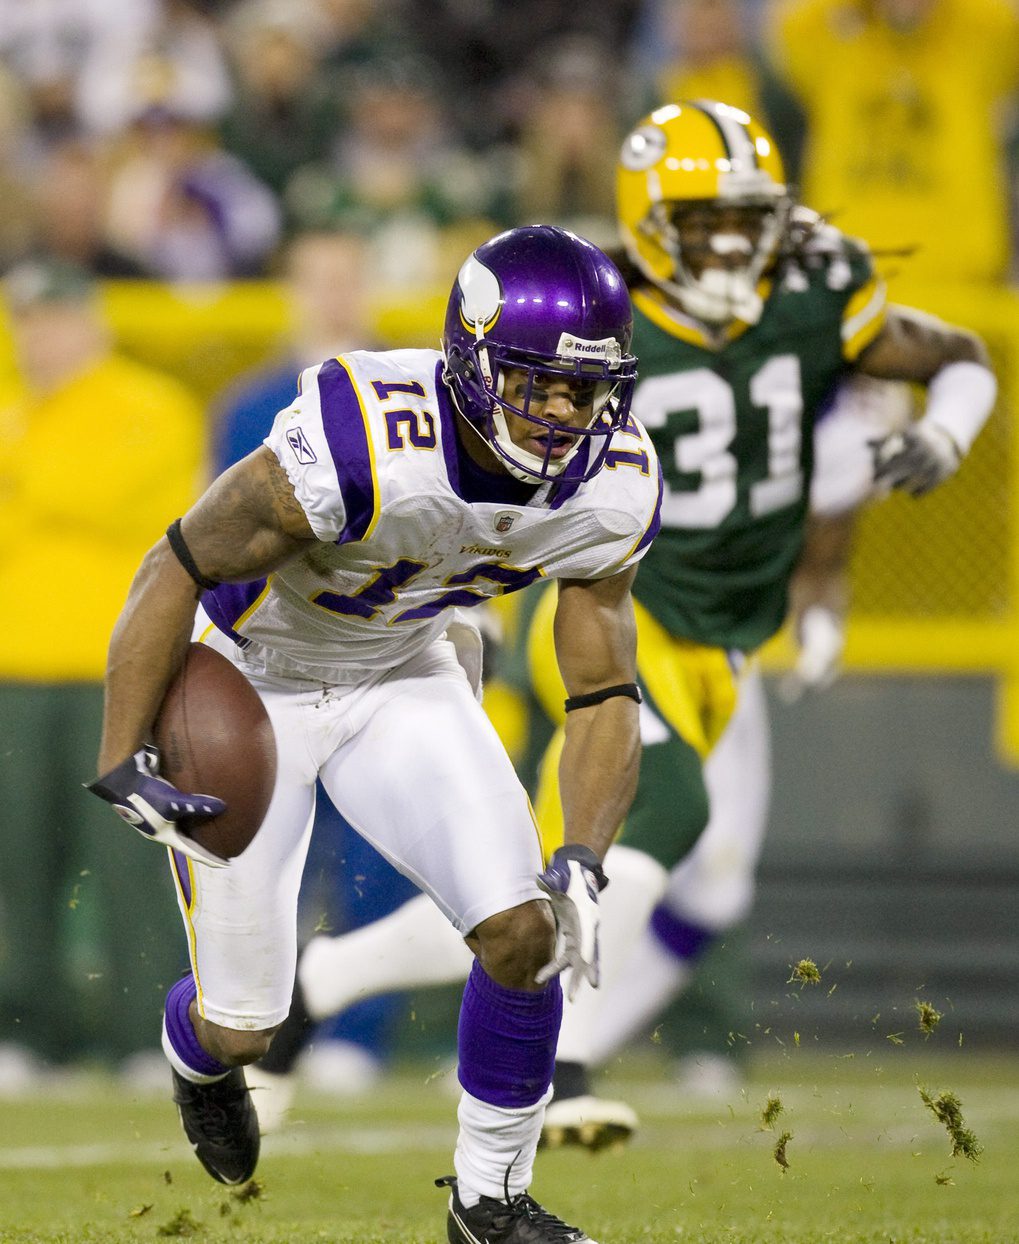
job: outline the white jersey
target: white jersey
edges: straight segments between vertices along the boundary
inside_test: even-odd
[[[562,480],[543,484],[529,496],[512,477],[490,477],[492,500],[479,501],[457,439],[456,413],[441,378],[442,355],[430,349],[381,352],[353,352],[303,371],[296,401],[278,415],[265,444],[276,454],[320,543],[265,579],[241,585],[222,584],[202,598],[212,621],[269,670],[344,684],[360,683],[411,659],[446,629],[455,609],[471,607],[544,578],[600,579],[639,561],[658,528],[662,482],[655,452],[643,428],[633,418],[613,438],[603,468],[586,483],[571,482],[569,467]]]

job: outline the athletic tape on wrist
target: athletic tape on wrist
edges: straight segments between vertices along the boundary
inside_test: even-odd
[[[997,394],[997,382],[993,372],[981,364],[969,361],[960,361],[945,365],[935,374],[928,386],[926,407],[922,422],[938,428],[949,436],[961,456],[968,452],[994,407]]]

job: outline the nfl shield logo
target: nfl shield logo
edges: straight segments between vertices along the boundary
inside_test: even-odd
[[[517,516],[511,512],[500,512],[495,519],[494,526],[497,533],[503,534],[509,531],[513,525]]]

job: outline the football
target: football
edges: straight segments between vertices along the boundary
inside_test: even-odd
[[[213,853],[228,859],[240,854],[250,844],[265,817],[274,788],[276,772],[276,747],[271,722],[254,688],[227,658],[205,644],[191,643],[180,671],[166,693],[154,726],[154,740],[160,751],[160,774],[182,791],[213,795],[225,801],[228,810],[190,831],[195,840]]]

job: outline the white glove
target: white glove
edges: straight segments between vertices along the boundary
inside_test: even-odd
[[[791,703],[800,698],[805,692],[825,690],[837,679],[845,643],[844,619],[833,611],[821,605],[813,605],[805,610],[799,621],[798,630],[799,653],[794,669],[781,681],[780,691],[784,700]]]
[[[922,496],[952,476],[961,463],[960,451],[949,434],[936,424],[925,418],[880,440],[871,442],[874,453],[874,481],[904,490],[915,497]]]
[[[543,984],[568,967],[571,971],[566,1000],[572,1002],[585,978],[595,988],[599,983],[598,928],[599,924],[598,895],[608,882],[595,853],[583,845],[568,845],[555,850],[544,872],[538,875],[538,884],[551,900],[556,926],[556,941],[553,959],[536,973],[536,983]]]

